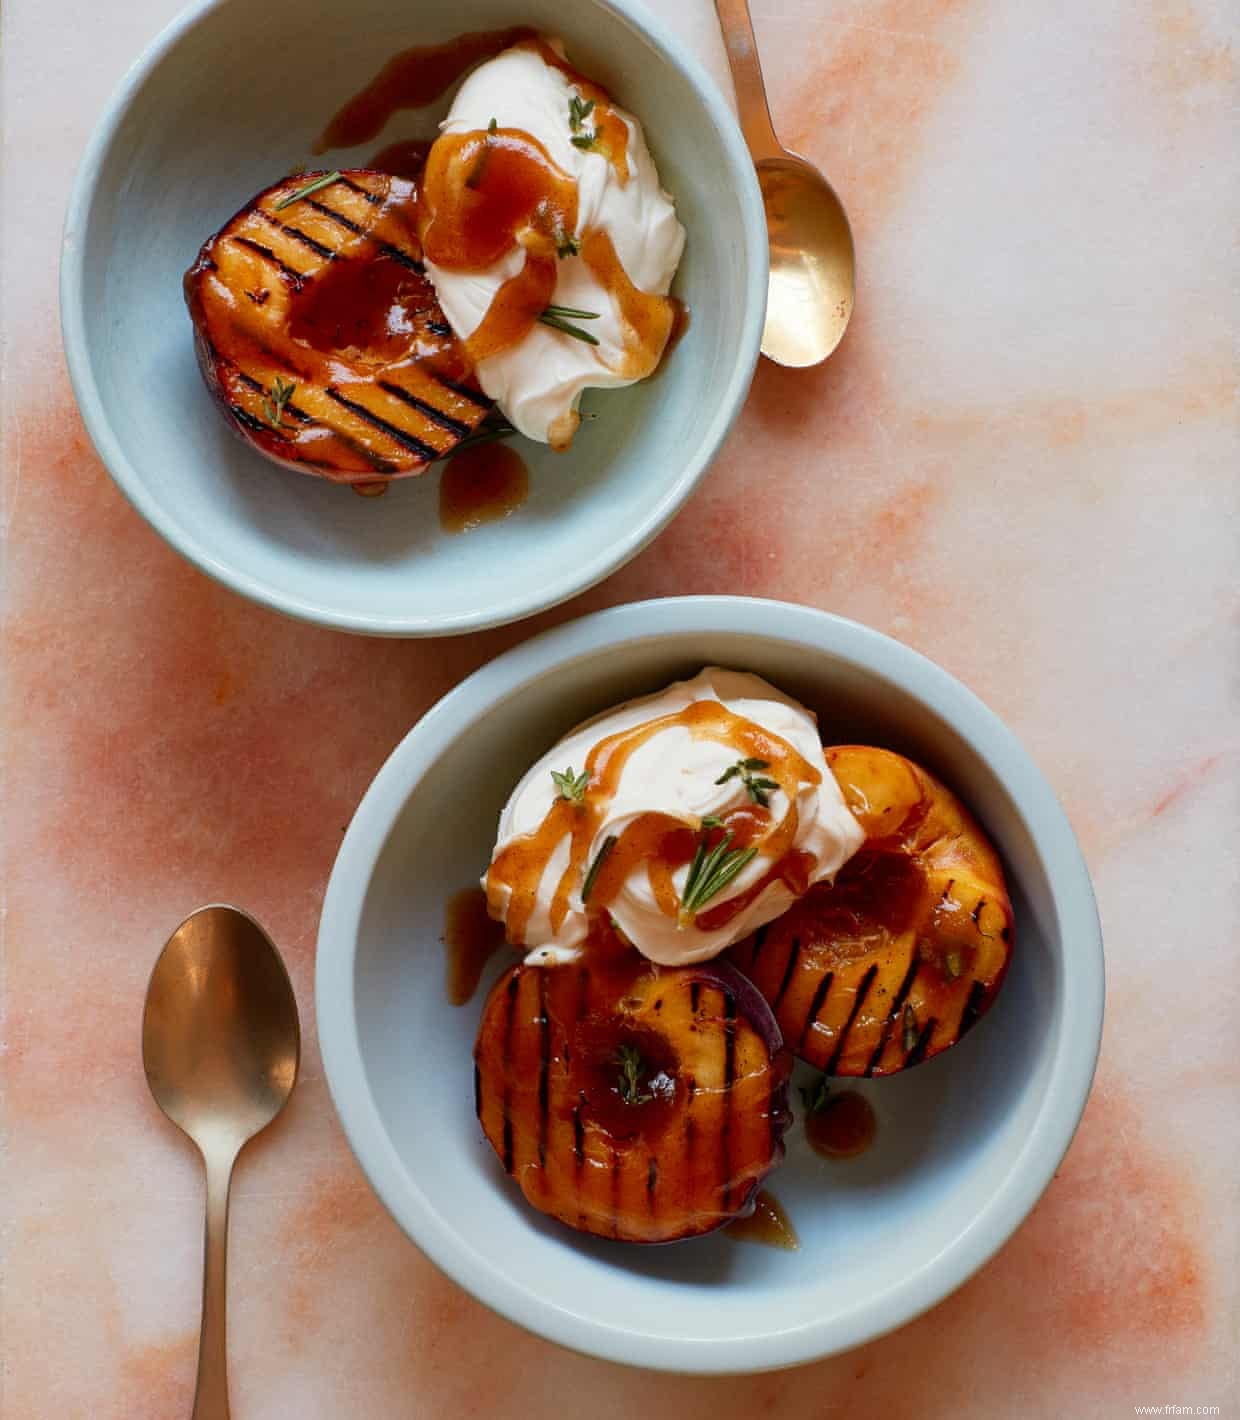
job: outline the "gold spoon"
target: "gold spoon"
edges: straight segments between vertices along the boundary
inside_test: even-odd
[[[855,255],[847,214],[830,184],[811,163],[781,147],[772,125],[747,0],[715,0],[737,98],[741,126],[756,167],[766,212],[770,250],[768,304],[761,349],[773,362],[802,368],[822,362],[837,348],[852,315],[855,287]]]
[[[273,943],[254,920],[233,906],[211,905],[194,912],[172,933],[153,970],[146,997],[143,1025],[143,1061],[148,1084],[162,1111],[197,1144],[206,1168],[206,1223],[202,1321],[193,1420],[228,1420],[225,1320],[228,1200],[232,1169],[243,1145],[276,1118],[293,1089],[298,1070],[300,1039],[296,1002],[285,967]]]

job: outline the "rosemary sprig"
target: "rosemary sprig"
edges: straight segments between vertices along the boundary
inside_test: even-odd
[[[284,380],[281,376],[276,376],[262,402],[262,408],[266,419],[274,428],[281,430],[285,427],[283,421],[284,410],[296,389],[296,383]]]
[[[599,342],[595,336],[572,323],[573,320],[599,319],[599,313],[575,308],[548,305],[539,316],[540,322],[565,334],[589,344],[597,346]]]
[[[573,802],[582,802],[590,779],[589,771],[584,769],[580,775],[575,775],[570,765],[563,773],[552,770],[551,776],[557,788],[560,798]]]
[[[574,236],[566,232],[563,227],[557,226],[554,239],[556,246],[557,256],[561,259],[580,254],[580,244]]]
[[[631,1045],[625,1045],[620,1047],[617,1053],[617,1062],[620,1067],[618,1087],[621,1097],[625,1103],[635,1105],[647,1102],[654,1098],[651,1092],[641,1090],[640,1086],[643,1063],[642,1057],[638,1049]]]
[[[740,778],[752,801],[763,807],[769,806],[769,794],[780,787],[777,781],[764,777],[760,777],[757,772],[769,768],[769,762],[759,758],[751,758],[740,759],[731,766],[715,781],[715,785],[721,785],[736,777]]]
[[[686,925],[703,906],[725,888],[757,854],[756,846],[734,850],[730,848],[734,835],[729,829],[714,847],[708,850],[705,833],[701,836],[687,876],[678,917],[681,926]]]
[[[467,436],[441,456],[439,460],[448,459],[465,450],[490,443],[516,434],[517,430],[507,421],[498,416],[492,417],[488,416],[477,428],[474,433]]]
[[[569,117],[572,144],[582,150],[588,150],[594,147],[598,137],[597,129],[586,132],[584,123],[595,107],[594,100],[583,100],[575,93],[570,100]]]
[[[614,847],[617,840],[615,835],[608,835],[601,845],[588,871],[581,890],[581,900],[583,904],[587,903],[601,868]]]
[[[294,192],[283,198],[274,204],[275,211],[280,211],[329,186],[341,178],[342,174],[338,169],[329,173],[321,175]]]

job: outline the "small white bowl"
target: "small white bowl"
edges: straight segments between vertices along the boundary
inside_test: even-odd
[[[1086,1102],[1100,1041],[1104,985],[1100,928],[1086,867],[1064,814],[1027,753],[990,710],[943,670],[882,634],[812,609],[740,597],[702,597],[640,603],[593,615],[538,636],[480,669],[419,720],[376,777],[347,832],[328,887],[318,943],[316,1010],[327,1080],[354,1152],[381,1198],[412,1239],[452,1278],[499,1312],[557,1342],[615,1361],[689,1372],[742,1372],[801,1363],[867,1342],[939,1302],[993,1255],[1032,1208],[1064,1154]],[[531,1210],[495,1160],[473,1115],[471,1050],[488,979],[467,1008],[445,1004],[443,935],[445,899],[484,870],[501,806],[527,765],[579,719],[712,663],[755,671],[817,710],[826,739],[890,745],[926,764],[962,796],[994,838],[1006,866],[1017,920],[1013,964],[996,1005],[960,1045],[903,1075],[859,1085],[876,1106],[880,1130],[870,1152],[850,1162],[826,1162],[808,1150],[799,1122],[789,1132],[788,1158],[769,1182],[800,1234],[801,1250],[787,1253],[731,1240],[725,1233],[651,1250],[585,1238]]]
[[[579,593],[635,556],[678,511],[713,458],[743,403],[757,358],[766,300],[768,237],[754,169],[731,112],[706,72],[640,0],[349,0],[204,0],[172,23],[136,62],[110,103],[82,161],[68,207],[62,257],[62,325],[70,375],[90,436],[119,486],[158,532],[200,568],[247,596],[300,618],[356,632],[410,636],[464,632],[524,617]],[[460,536],[439,530],[438,471],[394,484],[382,499],[361,499],[344,488],[271,465],[232,435],[196,368],[180,280],[203,242],[251,196],[310,157],[312,143],[333,113],[402,48],[515,24],[531,24],[564,38],[571,58],[639,117],[689,236],[674,290],[692,310],[689,330],[656,378],[628,390],[587,395],[590,420],[565,456],[520,440],[531,474],[531,497],[513,516]],[[322,167],[355,166],[391,139],[428,134],[447,108],[447,98],[429,110],[399,113],[373,143],[313,159]]]

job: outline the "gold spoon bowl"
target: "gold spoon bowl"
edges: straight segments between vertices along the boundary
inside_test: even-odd
[[[806,160],[782,147],[772,126],[747,0],[715,0],[736,92],[741,126],[755,164],[764,201],[770,251],[768,303],[761,349],[764,355],[783,366],[806,367],[822,362],[838,347],[852,315],[855,291],[855,253],[850,226],[843,205],[824,175]]]

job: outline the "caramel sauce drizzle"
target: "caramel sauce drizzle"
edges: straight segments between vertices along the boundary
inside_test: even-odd
[[[607,233],[599,229],[589,229],[581,242],[581,256],[618,308],[625,326],[625,354],[618,373],[635,380],[649,376],[658,365],[676,322],[676,309],[672,298],[642,291],[631,282]]]
[[[527,26],[463,34],[446,43],[408,48],[393,56],[373,80],[337,112],[314,145],[316,154],[338,147],[351,147],[373,140],[397,111],[423,108],[442,96],[468,69],[523,41],[533,41],[537,34]]]
[[[708,847],[731,830],[735,849],[755,843],[770,866],[760,882],[740,896],[699,913],[695,921],[706,930],[724,924],[751,902],[769,882],[782,879],[800,894],[815,864],[812,856],[793,849],[799,822],[796,800],[800,785],[821,783],[821,774],[786,741],[714,700],[703,700],[600,739],[586,756],[587,787],[582,801],[557,798],[537,829],[514,839],[497,854],[488,871],[486,885],[489,911],[506,921],[508,940],[521,945],[544,873],[563,840],[569,840],[568,860],[551,901],[550,923],[557,932],[568,914],[573,894],[584,887],[590,851],[631,756],[656,735],[675,728],[685,728],[693,738],[727,745],[741,758],[761,758],[789,801],[784,817],[775,824],[769,811],[758,805],[742,806],[723,816],[723,826],[708,831]],[[587,908],[592,918],[604,914],[630,876],[644,864],[660,911],[675,917],[680,905],[673,878],[676,871],[693,860],[700,831],[667,813],[647,813],[636,816],[617,837],[592,881]]]

